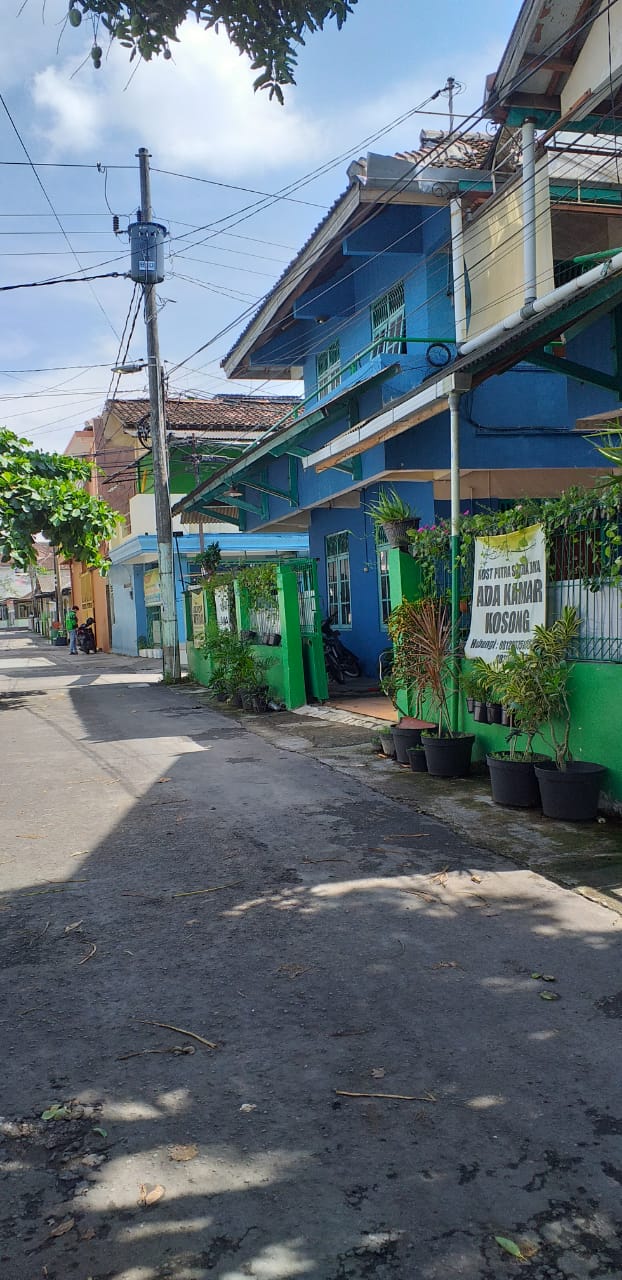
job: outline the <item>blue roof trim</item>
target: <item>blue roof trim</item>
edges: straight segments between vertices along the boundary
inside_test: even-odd
[[[306,534],[282,532],[268,533],[220,533],[211,535],[206,527],[204,534],[206,543],[217,541],[224,555],[259,553],[308,552],[308,538]],[[113,549],[109,555],[112,566],[128,563],[147,554],[152,554],[154,561],[157,561],[157,539],[155,535],[136,535]],[[185,534],[177,540],[181,557],[198,555],[200,551],[200,541],[198,535]]]

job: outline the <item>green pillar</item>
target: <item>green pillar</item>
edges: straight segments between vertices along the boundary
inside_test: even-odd
[[[283,664],[284,699],[288,709],[303,705],[306,701],[306,694],[302,650],[297,575],[277,566],[277,585],[281,632],[280,654]]]
[[[391,608],[395,608],[404,600],[417,601],[422,595],[422,576],[420,566],[411,554],[392,547],[388,554],[389,583]]]

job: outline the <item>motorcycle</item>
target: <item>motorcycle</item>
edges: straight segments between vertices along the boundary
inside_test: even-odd
[[[77,646],[80,651],[87,654],[96,652],[96,645],[93,627],[95,620],[93,617],[88,617],[85,622],[80,624],[77,629]]]
[[[322,635],[326,668],[329,679],[341,684],[347,679],[354,679],[361,675],[361,665],[357,658],[341,641],[339,632],[332,628],[332,618],[322,621]]]

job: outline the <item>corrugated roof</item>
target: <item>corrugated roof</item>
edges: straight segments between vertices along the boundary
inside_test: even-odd
[[[203,431],[233,429],[244,432],[256,432],[273,426],[301,403],[300,398],[291,396],[249,396],[237,394],[222,394],[204,400],[188,399],[168,400],[165,407],[167,426],[173,430],[180,428],[199,432]],[[105,406],[106,412],[113,412],[125,427],[132,429],[149,421],[149,400],[145,398],[108,401]]]

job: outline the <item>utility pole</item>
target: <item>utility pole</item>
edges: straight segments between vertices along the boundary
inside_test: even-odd
[[[139,262],[138,267],[144,269],[144,275],[135,277],[142,283],[147,343],[151,441],[161,601],[163,673],[164,681],[178,681],[180,677],[180,660],[175,590],[172,528],[170,501],[168,453],[158,330],[156,287],[150,261]],[[140,180],[141,206],[139,223],[152,224],[152,212],[148,148],[140,147],[138,153]],[[143,256],[147,257],[147,249],[143,248]]]

